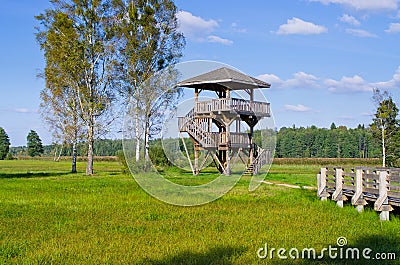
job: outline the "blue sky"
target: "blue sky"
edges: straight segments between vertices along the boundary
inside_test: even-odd
[[[195,1],[179,0],[175,2],[179,10],[180,29],[184,32],[187,42],[182,61],[193,60],[215,60],[231,65],[246,73],[272,83],[272,88],[263,92],[271,103],[277,126],[311,126],[328,127],[333,122],[353,128],[360,123],[369,124],[374,108],[371,98],[373,87],[389,90],[399,104],[400,89],[400,3],[396,0],[314,0],[246,1],[209,0]],[[1,69],[0,74],[0,126],[4,128],[10,137],[13,146],[26,145],[26,136],[31,128],[36,130],[46,144],[51,143],[52,139],[47,127],[41,120],[38,111],[40,102],[39,95],[45,81],[35,78],[44,66],[43,56],[34,38],[35,15],[50,7],[49,1],[41,0],[32,1],[24,0],[15,1],[1,0],[0,21],[2,36],[0,44]]]

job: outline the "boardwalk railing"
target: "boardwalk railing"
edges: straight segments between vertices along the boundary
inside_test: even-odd
[[[318,196],[323,200],[327,200],[328,197],[337,202],[338,206],[343,207],[343,202],[351,198],[351,204],[356,206],[358,211],[362,211],[364,206],[370,202],[374,202],[374,209],[380,213],[380,220],[389,220],[389,212],[393,210],[392,206],[400,206],[400,169],[386,168],[355,167],[355,169],[345,170],[339,166],[334,168],[321,168],[321,172],[317,175],[318,189]]]
[[[202,114],[206,114],[211,112],[224,111],[252,114],[264,116],[270,116],[270,105],[269,103],[245,100],[233,98],[228,99],[226,98],[222,98],[220,99],[214,99],[210,101],[201,101],[196,103],[195,109],[195,113]]]

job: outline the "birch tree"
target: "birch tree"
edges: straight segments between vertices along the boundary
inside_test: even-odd
[[[149,160],[149,151],[150,147],[149,142],[152,136],[158,135],[161,130],[165,120],[167,112],[174,110],[182,93],[182,88],[176,87],[175,86],[179,77],[178,71],[172,67],[168,67],[161,71],[156,73],[150,78],[143,83],[143,95],[142,99],[144,107],[143,106],[144,122],[144,157],[146,161]]]
[[[387,91],[381,91],[378,89],[374,90],[373,100],[377,106],[377,109],[373,119],[373,123],[370,125],[373,130],[376,138],[380,139],[381,144],[382,156],[382,166],[385,167],[387,163],[387,147],[391,145],[391,138],[398,128],[398,122],[397,117],[399,110],[393,101],[392,98]]]
[[[113,46],[115,40],[114,36],[110,30],[113,25],[113,15],[111,1],[103,0],[52,0],[53,8],[47,10],[42,14],[36,17],[40,24],[37,34],[37,39],[45,55],[46,65],[45,75],[46,81],[46,89],[52,92],[47,94],[54,97],[55,101],[60,94],[71,100],[68,104],[77,108],[72,111],[71,121],[77,116],[86,127],[86,134],[85,139],[88,145],[86,175],[93,175],[93,161],[94,153],[93,146],[96,135],[96,128],[102,127],[102,117],[106,117],[114,98],[112,87],[112,71],[115,60]],[[62,113],[69,116],[67,112]]]
[[[42,91],[40,96],[41,98],[40,111],[43,118],[49,125],[55,139],[62,146],[68,144],[72,144],[72,173],[76,173],[76,158],[77,154],[76,147],[82,126],[81,122],[79,118],[78,97],[77,92],[74,88],[74,80],[79,78],[80,73],[76,71],[75,64],[83,59],[82,54],[79,50],[79,43],[74,41],[79,37],[73,25],[73,21],[65,13],[53,11],[47,11],[47,16],[40,17],[41,21],[48,27],[47,31],[38,32],[37,38],[43,50],[46,61],[46,66],[44,72],[40,77],[44,78],[46,82],[46,86]]]
[[[77,150],[77,142],[82,138],[85,131],[79,118],[78,113],[79,112],[77,98],[73,90],[67,87],[60,89],[53,86],[49,86],[42,90],[40,97],[41,97],[40,111],[43,119],[48,123],[53,133],[53,138],[61,145],[60,155],[62,150],[63,146],[68,145],[72,146],[72,167],[71,172],[76,174]],[[55,162],[59,160],[55,158]]]
[[[151,118],[157,118],[155,106],[165,106],[165,104],[172,103],[172,98],[176,91],[168,90],[160,91],[160,87],[143,84],[148,80],[157,72],[175,63],[182,55],[182,50],[185,44],[184,37],[178,30],[178,26],[176,16],[176,7],[172,0],[146,0],[130,1],[116,0],[114,3],[119,15],[118,18],[118,24],[119,44],[118,49],[120,61],[117,72],[122,73],[121,79],[120,93],[125,102],[132,100],[134,113],[129,113],[135,118],[135,139],[136,137],[135,157],[137,162],[140,157],[140,144],[144,138],[145,151],[143,153],[146,158],[148,158],[148,148],[151,131],[156,128],[150,124],[152,124]],[[158,98],[154,96],[165,96],[165,100],[161,100],[162,104],[152,102]]]

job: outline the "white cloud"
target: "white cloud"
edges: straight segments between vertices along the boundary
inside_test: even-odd
[[[272,84],[272,86],[278,85],[279,87],[284,81],[282,80],[277,76],[273,74],[264,74],[257,77],[257,78],[266,82]]]
[[[285,104],[287,105],[284,105],[285,110],[289,111],[298,112],[309,112],[313,110],[309,107],[305,106],[301,104],[295,105]]]
[[[399,66],[393,76],[391,80],[379,82],[373,83],[371,84],[375,87],[383,89],[392,89],[400,87],[400,66]]]
[[[342,120],[349,121],[355,120],[355,118],[353,116],[346,115],[338,117],[338,118]]]
[[[333,4],[337,4],[352,8],[357,10],[370,11],[382,11],[397,10],[398,6],[398,4],[397,0],[308,0],[311,2],[319,2],[326,5]]]
[[[374,38],[378,37],[378,36],[365,30],[359,29],[346,29],[346,33],[347,33],[354,36],[359,37],[370,38]]]
[[[385,31],[385,32],[390,33],[399,33],[400,31],[400,23],[391,23],[388,29],[386,30]]]
[[[330,92],[338,92],[342,93],[353,92],[369,92],[373,90],[373,86],[365,81],[363,78],[358,75],[354,75],[353,77],[345,77],[347,76],[342,77],[339,81],[331,79],[326,79],[324,82]]]
[[[374,88],[387,89],[398,89],[400,86],[400,66],[399,66],[390,80],[377,82],[368,82],[359,75],[355,75],[351,77],[344,76],[339,80],[328,78],[320,78],[313,75],[302,72],[295,73],[291,79],[283,80],[278,76],[274,74],[264,74],[257,77],[259,79],[267,82],[271,84],[271,89],[326,89],[332,93],[344,93],[348,94],[366,92],[372,92]]]
[[[247,29],[243,28],[239,28],[238,24],[235,22],[234,21],[231,25],[231,26],[235,32],[242,33],[246,33],[247,31]]]
[[[186,37],[194,39],[201,39],[205,36],[213,32],[219,26],[218,22],[212,19],[206,20],[200,17],[196,16],[189,12],[185,11],[179,11],[176,16],[177,16],[179,27],[179,29]]]
[[[370,117],[368,116],[372,116],[375,114],[371,112],[362,112],[361,115],[363,116]]]
[[[291,18],[293,19],[288,19],[286,24],[281,25],[276,33],[276,34],[281,35],[289,35],[294,34],[307,35],[311,35],[320,34],[326,32],[327,32],[327,28],[323,26],[317,25],[313,23],[305,21],[295,17]]]
[[[16,108],[14,111],[18,113],[30,113],[31,111],[29,109],[23,108]]]
[[[230,45],[233,44],[233,41],[219,37],[215,35],[210,35],[220,26],[216,20],[212,19],[207,20],[186,11],[179,11],[177,14],[179,29],[184,35],[186,37],[191,40],[201,42],[209,42],[218,43],[226,45]]]
[[[347,14],[344,14],[338,19],[342,22],[355,26],[360,26],[361,23],[354,17]]]
[[[302,72],[298,72],[293,75],[293,78],[287,80],[283,80],[279,78],[279,77],[273,74],[265,74],[258,76],[259,79],[267,82],[271,84],[273,89],[294,88],[319,88],[320,86],[318,83],[318,79],[316,76]]]
[[[225,45],[232,45],[233,43],[233,41],[231,40],[222,38],[217,36],[211,35],[207,37],[208,42],[217,43],[219,43]]]
[[[311,74],[308,74],[304,72],[299,72],[294,74],[294,78],[287,81],[288,84],[286,85],[291,86],[295,85],[298,86],[303,86],[314,87],[312,88],[318,87],[317,83],[318,79],[317,77]]]

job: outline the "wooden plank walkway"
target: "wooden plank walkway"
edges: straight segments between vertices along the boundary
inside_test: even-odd
[[[343,207],[343,202],[350,199],[352,205],[356,206],[358,211],[362,211],[364,206],[370,202],[374,202],[374,209],[380,213],[380,220],[389,220],[389,213],[393,210],[393,206],[400,207],[400,169],[396,168],[386,168],[358,167],[347,170],[341,167],[335,167],[333,168],[321,168],[321,172],[317,175],[318,189],[318,196],[323,200],[327,200],[328,197],[337,202],[338,206]]]

